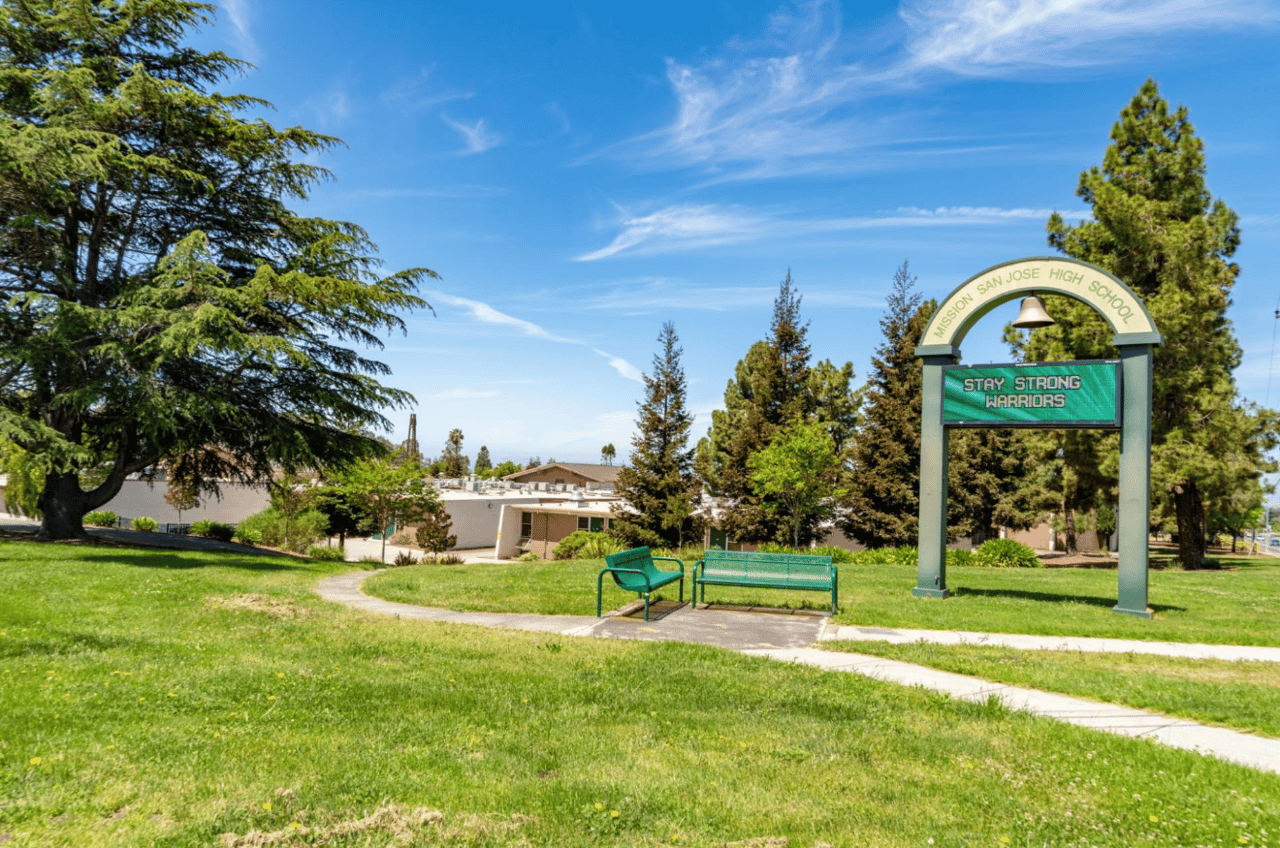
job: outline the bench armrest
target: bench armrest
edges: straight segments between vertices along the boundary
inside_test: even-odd
[[[656,561],[660,560],[678,563],[680,572],[684,574],[684,561],[677,558],[669,557],[652,556],[650,560]]]
[[[600,573],[601,576],[606,573],[614,572],[638,574],[643,576],[647,573],[642,569],[638,569],[623,567],[606,566]]]

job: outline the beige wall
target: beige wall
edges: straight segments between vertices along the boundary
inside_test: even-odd
[[[585,486],[597,483],[597,481],[591,480],[581,475],[562,468],[553,468],[520,476],[519,483],[534,483],[539,482],[543,483]]]

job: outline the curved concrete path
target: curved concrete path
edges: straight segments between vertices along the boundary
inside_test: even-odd
[[[651,622],[632,616],[634,604],[604,618],[460,612],[388,602],[364,594],[359,587],[374,570],[330,577],[317,583],[316,592],[324,599],[374,613],[409,618],[579,636],[687,641],[714,645],[760,657],[799,663],[830,671],[856,673],[894,683],[924,687],[963,700],[982,703],[993,697],[1010,709],[1021,710],[1113,734],[1145,738],[1274,773],[1280,774],[1280,739],[1265,738],[1125,707],[1007,685],[872,656],[826,651],[811,647],[816,642],[833,640],[922,641],[949,644],[1001,645],[1020,649],[1150,653],[1170,656],[1280,662],[1280,649],[1133,641],[1129,640],[1029,636],[828,625],[826,617],[809,614],[782,615],[753,611],[681,607],[656,611]]]

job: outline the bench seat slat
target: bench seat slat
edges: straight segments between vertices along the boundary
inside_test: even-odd
[[[709,550],[695,566],[693,574],[694,608],[697,604],[699,587],[702,586],[702,599],[705,604],[705,587],[709,585],[825,591],[831,591],[833,613],[838,611],[837,570],[830,556]]]

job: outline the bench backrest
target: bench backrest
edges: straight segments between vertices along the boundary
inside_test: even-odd
[[[816,580],[830,582],[832,571],[832,558],[828,555],[816,555],[730,551],[712,549],[705,552],[703,563],[703,576],[721,576],[725,577],[797,579],[804,581]]]
[[[606,564],[610,569],[622,568],[640,570],[652,578],[658,575],[658,571],[653,562],[649,547],[640,547],[605,556]],[[638,575],[630,572],[610,571],[617,585],[625,590],[642,592],[646,590],[646,580]]]

